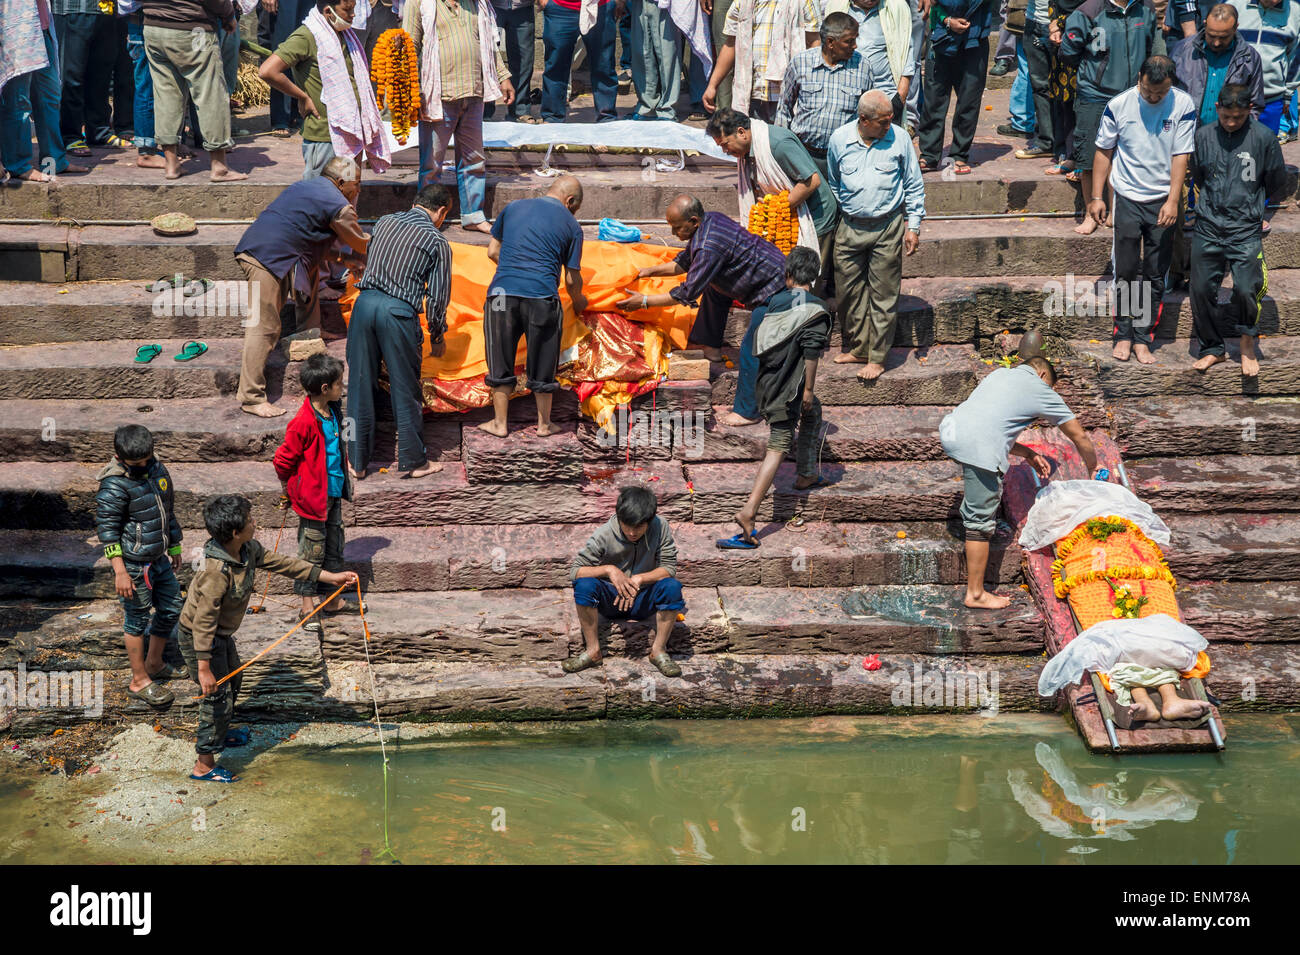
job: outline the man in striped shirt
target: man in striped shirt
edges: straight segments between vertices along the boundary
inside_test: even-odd
[[[446,151],[454,135],[461,224],[466,230],[490,233],[484,210],[486,190],[486,157],[483,147],[483,123],[485,96],[496,101],[498,90],[504,107],[514,103],[515,94],[505,62],[496,44],[496,22],[490,5],[472,0],[408,0],[403,17],[403,29],[413,38],[420,67],[422,99],[419,129],[420,187],[438,181]],[[430,72],[435,70],[440,81],[440,101],[430,105],[427,93],[436,86]],[[483,52],[485,45],[494,51],[491,62],[485,62]],[[425,41],[436,44],[431,52],[437,57],[425,56]],[[490,31],[490,36],[482,36],[480,31]],[[481,22],[481,12],[489,15]]]
[[[425,337],[418,317],[423,310],[428,334],[430,357],[440,357],[445,349],[446,313],[451,291],[451,247],[439,230],[451,206],[450,191],[439,183],[422,187],[411,210],[382,216],[373,230],[364,274],[349,322],[346,354],[348,370],[347,415],[354,423],[349,453],[354,479],[364,479],[374,448],[374,394],[381,359],[387,367],[398,442],[398,469],[417,479],[441,470],[442,465],[428,462],[423,433],[421,370]]]

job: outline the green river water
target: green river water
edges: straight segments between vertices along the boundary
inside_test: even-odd
[[[1109,757],[1089,754],[1060,717],[1004,715],[992,719],[943,717],[490,725],[391,730],[390,842],[401,862],[886,863],[1218,864],[1295,863],[1300,855],[1300,715],[1231,717],[1226,754]],[[350,727],[312,742],[308,731],[227,763],[246,776],[236,787],[200,786],[173,772],[109,772],[65,781],[0,767],[0,862],[382,862],[384,801],[380,755],[372,729]],[[150,823],[138,814],[151,793]]]

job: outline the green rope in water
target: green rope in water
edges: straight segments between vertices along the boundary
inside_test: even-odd
[[[365,653],[367,672],[375,715],[375,723],[381,746],[384,808],[383,823],[384,849],[375,858],[381,858],[386,855],[390,857],[394,864],[402,864],[391,847],[389,831],[390,810],[389,801],[389,764],[378,703],[369,648],[370,636],[363,609],[361,615],[363,627],[363,645]],[[365,608],[358,582],[357,591],[359,606]]]

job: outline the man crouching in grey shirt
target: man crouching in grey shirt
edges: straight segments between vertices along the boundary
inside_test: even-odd
[[[1098,467],[1093,443],[1071,410],[1053,389],[1057,378],[1051,363],[1041,356],[1033,356],[1020,366],[997,369],[982,380],[970,396],[941,421],[939,433],[944,453],[963,466],[964,493],[960,514],[965,531],[965,551],[968,578],[964,602],[970,608],[997,609],[1009,606],[1010,598],[985,591],[984,579],[989,557],[990,541],[996,529],[1003,482],[1009,455],[1021,456],[1044,479],[1050,478],[1050,467],[1043,455],[1017,442],[1021,433],[1040,417],[1059,427],[1063,434],[1073,442],[1092,476]]]
[[[686,609],[680,582],[675,578],[676,548],[668,521],[656,515],[657,503],[653,492],[641,485],[621,489],[613,517],[593,534],[576,557],[572,569],[575,603],[586,647],[578,656],[562,661],[562,668],[570,674],[599,664],[602,658],[598,635],[599,617],[620,620],[644,620],[654,614],[655,635],[648,659],[667,677],[681,677],[682,671],[665,650],[678,614]]]

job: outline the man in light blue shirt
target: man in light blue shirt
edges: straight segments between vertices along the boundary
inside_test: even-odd
[[[923,177],[910,140],[900,127],[892,125],[893,105],[881,90],[868,90],[858,102],[858,123],[845,125],[832,134],[828,148],[828,180],[843,213],[835,238],[834,264],[844,352],[833,359],[837,363],[862,363],[866,366],[857,377],[870,383],[884,372],[887,353],[893,342],[901,280],[903,254],[913,255],[919,247],[919,231],[925,214]]]

